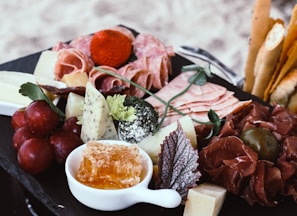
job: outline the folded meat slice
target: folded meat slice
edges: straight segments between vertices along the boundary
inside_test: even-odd
[[[124,90],[126,85],[122,80],[113,76],[108,74],[101,71],[99,70],[101,69],[113,72],[114,73],[118,73],[117,69],[114,68],[109,66],[100,66],[96,69],[93,69],[89,74],[89,80],[94,87],[99,90],[103,93],[105,92],[116,91],[116,89],[119,89]]]
[[[134,63],[138,67],[142,67],[146,69],[152,73],[153,77],[153,87],[157,89],[161,89],[165,85],[168,83],[169,76],[172,72],[171,63],[170,57],[175,55],[174,51],[172,46],[167,47],[157,38],[150,34],[140,33],[135,39],[133,43],[134,50],[135,56],[136,54],[137,59]]]
[[[64,42],[58,42],[53,46],[51,50],[54,51],[59,51],[63,49],[67,49],[74,48],[78,49],[85,53],[89,58],[90,56],[90,44],[92,37],[91,35],[85,35],[77,37],[70,41],[70,43]]]
[[[230,192],[234,194],[238,194],[244,184],[244,179],[247,177],[252,175],[255,171],[258,158],[257,153],[247,146],[237,137],[233,136],[228,137],[220,138],[210,144],[204,148],[199,152],[199,160],[200,168],[201,172],[210,178],[211,180],[224,187]]]
[[[146,89],[151,89],[153,82],[153,77],[151,73],[145,69],[140,68],[136,68],[132,65],[134,64],[127,64],[119,69],[118,72],[120,75],[136,83],[142,87]],[[127,85],[128,91],[125,92],[126,94],[135,96],[141,98],[145,95],[145,92],[138,88],[134,86],[129,84],[130,83],[125,82],[126,87]]]
[[[264,206],[273,207],[279,203],[275,200],[278,194],[282,191],[284,186],[281,174],[280,169],[273,164],[272,162],[264,160],[258,160],[257,163],[256,169],[251,178],[247,187],[243,190],[242,197],[251,205],[258,203]]]
[[[187,91],[175,99],[170,101],[170,105],[177,109],[183,113],[199,121],[209,121],[207,112],[211,109],[213,110],[222,118],[231,113],[235,112],[244,107],[248,105],[252,101],[240,101],[235,97],[233,92],[229,91],[224,87],[213,83],[208,82],[201,86],[196,85],[192,85]],[[156,96],[160,98],[165,102],[172,98],[185,89],[189,84],[189,78],[197,72],[185,72],[180,74],[155,94]],[[151,103],[158,112],[161,118],[165,113],[166,105],[158,99],[152,96],[151,96],[146,99],[147,102]],[[166,118],[163,124],[165,126],[177,120],[182,116],[172,109],[168,109],[166,114]]]
[[[192,85],[190,89],[184,94],[173,100],[170,104],[175,107],[185,106],[186,105],[191,104],[197,101],[201,102],[205,102],[214,101],[225,94],[227,90],[223,87],[215,84],[210,83],[206,83],[205,85],[200,86],[196,85]],[[167,100],[171,98],[186,88],[189,84],[188,79],[197,72],[191,72],[187,72],[181,73],[155,94],[157,96],[167,101]],[[146,100],[154,106],[158,111],[162,113],[164,106],[164,104],[154,97],[150,96]]]
[[[90,44],[92,37],[92,35],[82,35],[84,36],[80,36],[72,40],[69,45],[70,45],[70,47],[78,49],[82,51],[89,57],[90,57]]]
[[[56,81],[57,80],[61,80],[65,74],[73,73],[78,72],[84,72],[89,73],[90,69],[91,71],[94,66],[94,64],[92,61],[85,53],[78,49],[74,48],[69,48],[65,49],[62,49],[58,51],[58,56],[57,61],[55,65],[54,72]]]
[[[285,183],[285,188],[283,192],[284,195],[289,196],[291,195],[296,203],[297,203],[297,190],[296,186],[297,166],[297,136],[288,136],[283,142],[281,146],[282,146],[281,153],[277,161],[277,165],[280,169],[283,180],[286,184]]]
[[[112,26],[114,27],[110,27],[107,29],[119,31],[120,32],[127,36],[131,41],[132,43],[135,39],[135,37],[132,32],[128,29],[124,27],[120,26]]]

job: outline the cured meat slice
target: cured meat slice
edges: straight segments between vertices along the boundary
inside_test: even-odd
[[[137,68],[136,68],[131,64],[127,64],[127,65],[119,69],[118,71],[120,75],[136,83],[142,87],[146,89],[151,89],[153,82],[153,77],[151,73],[145,69]],[[129,84],[130,83],[125,83],[125,84],[128,88],[128,92],[125,92],[129,95],[133,95],[137,97],[142,98],[145,94],[145,92],[134,86]]]
[[[90,43],[92,36],[90,35],[83,35],[85,36],[80,36],[76,38],[75,38],[69,43],[63,42],[59,42],[54,45],[51,50],[54,51],[59,51],[63,49],[67,49],[74,48],[78,49],[85,53],[89,58],[90,56]]]
[[[258,160],[255,172],[253,174],[250,179],[249,184],[243,191],[242,197],[251,205],[257,202],[262,205],[272,207],[276,206],[279,203],[275,199],[277,195],[283,190],[283,182],[281,174],[279,168],[274,166],[272,162],[263,160]]]
[[[81,50],[73,48],[69,48],[67,49],[62,49],[58,52],[58,56],[54,71],[56,81],[57,80],[61,80],[65,74],[67,74],[77,72],[84,72],[88,73],[93,67],[94,65],[90,58],[86,56],[86,54],[81,51]]]
[[[132,43],[135,39],[135,38],[132,32],[128,29],[124,27],[120,26],[114,26],[107,29],[114,30],[115,30],[120,32],[127,36],[131,41]]]
[[[125,86],[124,82],[120,79],[103,72],[102,73],[99,69],[101,69],[109,71],[116,73],[118,73],[117,69],[114,68],[109,66],[100,66],[96,69],[93,69],[89,74],[89,80],[94,87],[102,92],[108,92],[112,90],[121,86]]]
[[[62,49],[64,49],[73,48],[68,44],[63,42],[59,42],[57,43],[53,46],[51,50],[54,51],[58,51]]]
[[[157,89],[161,89],[165,85],[168,83],[168,78],[172,71],[170,57],[175,55],[174,51],[172,46],[167,47],[157,38],[152,35],[148,34],[139,34],[135,39],[133,43],[134,48],[134,52],[138,60],[134,63],[140,66],[140,65],[152,73],[154,79],[153,83],[153,87]]]
[[[71,41],[69,45],[70,45],[70,47],[78,49],[82,51],[89,57],[90,57],[90,44],[92,37],[91,35],[83,35],[85,36],[80,36]]]
[[[235,97],[233,92],[227,90],[225,87],[208,82],[201,86],[196,85],[192,85],[185,93],[171,101],[170,105],[177,109],[184,114],[185,114],[200,122],[205,122],[209,121],[208,116],[208,111],[211,109],[215,111],[221,119],[231,113],[235,112],[248,105],[252,101],[240,101]],[[156,96],[160,98],[165,102],[175,96],[186,88],[189,84],[189,78],[197,72],[186,72],[180,74],[164,87],[155,94]],[[164,103],[152,96],[151,96],[146,99],[147,102],[151,103],[158,112],[161,118],[165,113],[166,106]],[[162,125],[165,126],[177,120],[182,116],[172,109],[168,109],[166,114],[166,118]]]
[[[187,104],[191,104],[195,101],[213,101],[222,96],[227,92],[226,88],[212,83],[208,83],[202,86],[192,85],[190,89],[184,94],[172,101],[171,100],[171,105],[175,107],[179,107],[179,106]],[[171,98],[186,88],[189,84],[188,80],[191,76],[195,74],[195,72],[186,72],[182,73],[176,77],[169,83],[156,93],[156,96],[166,100]],[[154,97],[150,96],[145,100],[150,103],[156,108],[164,109],[164,104]]]
[[[258,157],[257,153],[247,146],[238,138],[234,136],[228,136],[230,137],[221,138],[213,142],[199,152],[199,163],[201,171],[212,180],[220,185],[225,187],[228,191],[234,194],[238,194],[244,183],[244,178],[250,176],[255,172],[257,163]]]

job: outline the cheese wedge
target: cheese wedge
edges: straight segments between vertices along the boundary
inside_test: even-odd
[[[154,164],[157,164],[159,159],[159,154],[161,150],[161,145],[166,136],[167,136],[173,131],[177,128],[177,122],[173,123],[160,129],[156,134],[148,136],[138,143],[139,147],[141,148],[148,153],[153,161]],[[188,116],[184,116],[179,119],[182,128],[185,132],[191,143],[194,148],[197,148],[196,132],[195,131],[194,125],[192,119]]]
[[[19,89],[21,85],[27,82],[37,83],[47,85],[51,85],[60,88],[66,87],[65,83],[52,80],[42,77],[27,73],[10,71],[0,71],[0,90],[1,88],[0,95],[0,114],[11,116],[17,109],[27,106],[32,100],[24,96],[19,93]],[[58,102],[58,98],[54,102]]]
[[[42,52],[37,63],[33,75],[44,77],[51,80],[54,80],[54,70],[55,66],[58,56],[58,52],[54,51],[47,50]]]
[[[82,119],[81,138],[83,142],[94,141],[102,139],[118,139],[118,137],[114,123],[112,118],[109,114],[109,110],[108,105],[103,95],[89,82],[88,82],[86,86],[86,90],[84,104]]]
[[[184,216],[216,216],[218,215],[223,204],[226,196],[226,189],[222,187],[213,184],[207,183],[203,183],[193,188],[189,189],[188,195],[184,210]]]

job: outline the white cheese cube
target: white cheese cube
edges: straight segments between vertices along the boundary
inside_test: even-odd
[[[65,113],[66,119],[67,119],[71,117],[78,117],[82,116],[83,112],[84,97],[80,95],[76,94],[72,92],[70,92],[68,96],[67,101],[65,108]]]
[[[183,216],[216,216],[218,215],[223,204],[226,196],[226,189],[220,186],[208,183],[203,183],[193,188],[189,189],[187,200],[185,206],[184,212]]]

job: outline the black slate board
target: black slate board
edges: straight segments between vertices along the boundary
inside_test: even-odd
[[[0,175],[7,177],[7,172],[11,177],[12,187],[8,188],[4,185],[0,187],[6,187],[6,191],[15,195],[11,197],[4,193],[0,194],[1,200],[5,200],[6,204],[11,202],[5,198],[10,197],[15,205],[13,210],[18,215],[25,215],[30,213],[24,213],[25,199],[28,198],[38,214],[43,216],[50,215],[86,215],[90,216],[94,215],[98,216],[137,215],[166,215],[175,216],[183,214],[183,205],[173,209],[168,209],[148,204],[140,203],[121,211],[111,212],[103,212],[91,209],[79,203],[71,194],[68,188],[63,165],[56,165],[46,172],[37,176],[32,176],[24,172],[18,165],[16,158],[16,154],[12,147],[11,143],[13,132],[10,122],[10,117],[0,115],[0,165],[4,171],[0,172]],[[242,199],[236,196],[228,195],[219,216],[236,216],[240,214],[242,216],[258,216],[262,215],[277,216],[282,214],[288,216],[292,216],[297,214],[297,205],[290,199],[283,202],[278,206],[273,208],[269,208],[258,206],[251,207]],[[36,64],[40,55],[40,52],[12,61],[0,65],[0,70],[17,71],[28,73],[33,73]],[[261,100],[242,91],[221,78],[215,76],[209,79],[210,82],[216,83],[224,86],[228,89],[235,92],[236,97],[242,100],[252,99],[261,102]],[[172,58],[173,74],[179,74],[182,66],[191,64],[193,63],[178,55],[177,55]],[[5,205],[8,208],[12,208]]]

